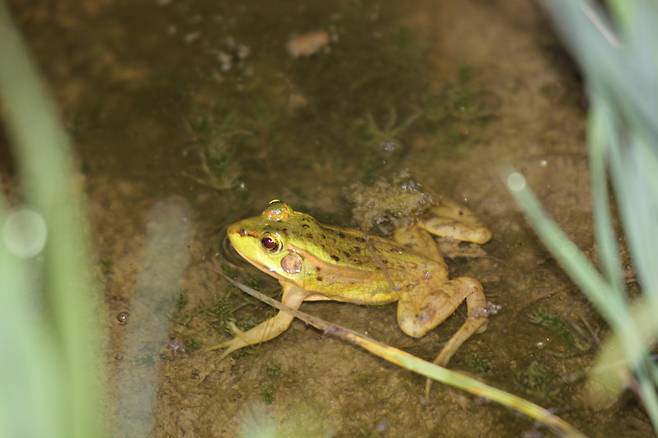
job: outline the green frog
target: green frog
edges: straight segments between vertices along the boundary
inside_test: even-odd
[[[472,335],[485,329],[487,324],[486,298],[480,281],[466,276],[449,280],[447,266],[432,236],[448,237],[462,241],[483,244],[491,238],[491,233],[470,210],[449,199],[442,199],[414,224],[396,229],[391,239],[368,235],[358,230],[322,224],[310,215],[293,210],[289,205],[277,200],[271,202],[261,215],[236,222],[227,228],[228,239],[237,252],[252,265],[278,280],[282,288],[282,303],[293,309],[298,309],[303,302],[328,300],[366,305],[381,305],[397,301],[397,323],[404,333],[415,338],[421,337],[444,321],[465,301],[468,315],[466,320],[434,359],[435,363],[444,367],[461,345]],[[277,315],[244,332],[230,324],[235,337],[208,349],[225,349],[222,358],[241,348],[270,340],[278,336],[290,326],[293,316],[281,310]]]

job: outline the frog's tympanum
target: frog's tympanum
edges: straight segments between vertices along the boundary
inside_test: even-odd
[[[277,279],[283,290],[281,302],[295,310],[305,301],[331,300],[359,304],[378,305],[397,302],[397,322],[404,333],[413,337],[421,337],[441,323],[465,300],[468,309],[466,321],[443,348],[433,362],[444,366],[462,343],[475,333],[486,328],[486,299],[480,282],[472,278],[462,277],[449,280],[446,265],[431,235],[453,238],[457,240],[481,244],[490,240],[491,234],[468,209],[452,201],[443,199],[413,225],[396,230],[392,240],[365,234],[357,230],[322,224],[308,214],[296,211],[283,202],[273,200],[260,216],[244,219],[229,226],[227,232],[229,240],[238,253],[257,268]],[[293,317],[282,311],[248,331],[243,332],[234,327],[235,337],[210,349],[226,348],[223,358],[238,349],[273,339],[289,327]]]

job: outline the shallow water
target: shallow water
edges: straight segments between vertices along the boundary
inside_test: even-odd
[[[495,232],[483,258],[449,260],[451,276],[468,275],[480,279],[491,302],[503,306],[484,333],[471,338],[454,356],[451,366],[550,408],[590,436],[646,436],[651,433],[646,417],[630,396],[607,411],[593,412],[578,403],[578,391],[604,324],[535,238],[500,180],[501,170],[511,166],[522,171],[548,210],[585,252],[593,253],[585,142],[585,104],[577,74],[537,6],[523,0],[417,2],[414,9],[400,7],[396,2],[342,1],[328,3],[180,1],[118,2],[87,0],[21,7],[14,1],[14,11],[62,109],[78,147],[96,236],[98,273],[104,291],[113,395],[119,405],[112,437],[151,429],[154,437],[232,436],[255,421],[317,436],[518,436],[525,433],[551,434],[520,415],[436,384],[428,404],[422,401],[423,379],[297,322],[276,340],[238,352],[223,362],[201,348],[228,338],[226,322],[234,319],[242,328],[257,324],[274,313],[226,284],[219,274],[223,239],[222,226],[258,212],[273,198],[282,199],[324,221],[345,226],[354,225],[346,192],[353,182],[370,183],[408,169],[428,190],[446,194],[467,204]],[[373,307],[334,303],[306,303],[301,309],[429,359],[463,322],[463,309],[421,340],[408,339],[396,326],[394,306]],[[328,42],[308,57],[292,57],[286,45],[311,31],[323,31]],[[242,263],[238,278],[276,297],[277,283]],[[153,245],[159,230],[182,237]],[[162,274],[182,271],[181,283]]]

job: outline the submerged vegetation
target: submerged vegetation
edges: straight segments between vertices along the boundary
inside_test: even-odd
[[[582,351],[587,351],[592,347],[591,342],[574,329],[574,325],[570,325],[557,314],[546,310],[542,308],[536,308],[530,315],[530,321],[533,323],[549,329],[556,334],[561,341],[568,347],[572,349],[576,349]]]
[[[355,173],[361,182],[370,183],[399,170],[395,165],[410,151],[412,139],[421,138],[447,155],[453,156],[465,151],[476,141],[478,128],[492,120],[492,115],[501,103],[479,86],[477,68],[463,64],[447,77],[435,78],[430,53],[432,48],[417,30],[395,22],[390,13],[380,15],[376,21],[364,19],[371,9],[380,10],[367,2],[336,3],[337,10],[329,18],[328,33],[340,35],[340,44],[331,43],[323,53],[291,61],[275,50],[245,57],[241,69],[222,73],[218,97],[204,98],[200,103],[189,101],[184,105],[184,123],[191,135],[189,153],[196,158],[199,171],[187,176],[202,184],[217,190],[255,187],[262,177],[275,178],[281,168],[295,173],[299,177],[280,181],[287,200],[299,205],[306,189],[295,185],[293,181],[305,179],[308,175],[333,176],[342,184],[353,182]],[[268,46],[272,41],[254,33],[244,43],[251,47]],[[280,24],[278,18],[266,16],[263,26],[277,29]],[[380,35],[377,29],[390,21],[390,27]],[[323,10],[324,6],[308,6],[310,11]],[[349,175],[350,179],[340,180],[342,175]]]

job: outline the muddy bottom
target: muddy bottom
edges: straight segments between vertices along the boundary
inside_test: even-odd
[[[277,339],[239,351],[219,362],[220,352],[204,352],[204,348],[230,338],[229,322],[246,330],[276,313],[228,284],[219,273],[228,266],[237,279],[277,299],[281,288],[274,280],[229,253],[223,232],[228,223],[259,213],[271,199],[280,199],[328,224],[356,226],[349,191],[354,182],[367,186],[406,169],[428,190],[450,196],[471,208],[494,233],[481,256],[448,259],[450,277],[469,276],[481,280],[489,301],[501,307],[484,332],[468,340],[449,362],[452,367],[549,408],[590,436],[650,436],[650,424],[636,401],[628,395],[607,411],[592,411],[579,402],[578,394],[606,326],[539,243],[505,188],[501,176],[508,167],[522,171],[548,211],[583,250],[592,255],[592,231],[585,133],[586,106],[579,77],[538,6],[524,0],[419,2],[407,9],[392,1],[281,2],[153,1],[148,2],[64,1],[49,6],[10,2],[77,143],[95,237],[109,341],[107,356],[115,413],[110,421],[112,436],[225,437],[276,427],[282,436],[469,436],[551,436],[550,432],[515,412],[435,383],[429,400],[423,400],[424,379],[296,321]],[[405,336],[397,326],[395,305],[367,306],[329,302],[303,303],[302,310],[430,360],[465,320],[465,306],[420,340]]]

